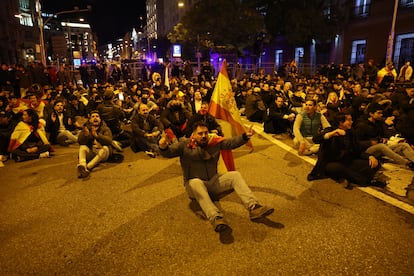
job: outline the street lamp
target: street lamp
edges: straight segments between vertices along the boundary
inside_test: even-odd
[[[86,9],[78,9],[80,8],[76,7],[75,6],[73,10],[69,10],[57,12],[53,15],[49,16],[43,23],[43,21],[41,13],[41,9],[40,0],[38,0],[37,3],[38,6],[37,9],[39,21],[40,33],[40,50],[42,62],[45,67],[46,65],[46,54],[44,38],[44,34],[43,30],[45,25],[53,18],[59,15],[64,14],[69,14],[73,13],[86,12],[91,10],[91,6],[89,4]]]

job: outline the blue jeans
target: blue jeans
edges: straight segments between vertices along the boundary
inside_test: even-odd
[[[212,221],[216,217],[223,217],[220,211],[211,199],[210,194],[214,195],[218,195],[234,188],[234,190],[241,200],[246,209],[248,209],[259,201],[257,199],[253,194],[241,175],[238,171],[231,171],[226,173],[213,176],[208,182],[197,178],[191,179],[185,183],[186,190],[190,198],[196,199],[208,220]]]
[[[386,144],[378,143],[367,148],[366,153],[373,155],[376,157],[385,156],[391,159],[396,163],[402,165],[406,165],[409,161],[404,157],[410,158],[410,150],[413,151],[408,144],[404,143],[401,143],[394,145],[387,146]],[[412,157],[414,160],[414,154],[412,153]],[[406,154],[407,152],[408,156]]]

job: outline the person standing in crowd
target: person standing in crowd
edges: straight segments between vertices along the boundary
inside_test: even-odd
[[[43,125],[39,122],[39,118],[35,110],[30,109],[26,109],[22,115],[22,120],[16,126],[14,130],[11,135],[10,142],[8,148],[8,152],[12,153],[12,158],[14,158],[16,162],[20,162],[30,160],[41,158],[50,157],[51,146],[46,136],[46,133]]]
[[[16,66],[16,74],[15,74],[19,92],[20,98],[25,98],[29,89],[30,89],[33,83],[31,76],[31,75],[26,69],[23,65],[20,64]]]
[[[333,124],[336,127],[329,127],[317,135],[313,138],[314,142],[321,145],[317,162],[308,177],[308,181],[329,177],[338,181],[345,179],[348,182],[346,186],[348,189],[353,184],[364,186],[374,186],[385,187],[387,183],[374,178],[375,174],[381,166],[378,160],[373,156],[361,150],[352,129],[352,115],[344,112],[339,112],[334,115]]]
[[[205,61],[202,66],[201,68],[200,77],[199,81],[203,81],[201,80],[207,81],[211,81],[214,76],[214,70],[210,62],[209,61]]]
[[[15,76],[14,72],[6,63],[2,63],[0,67],[0,88],[5,88],[9,91],[14,93],[13,88],[15,80]],[[20,97],[20,95],[17,96]]]
[[[187,59],[184,63],[184,70],[183,68],[185,78],[189,81],[191,81],[193,77],[193,67],[190,61],[188,60]]]
[[[217,207],[211,199],[211,195],[216,196],[233,189],[240,198],[244,206],[249,212],[251,221],[258,220],[273,213],[275,209],[262,205],[250,189],[241,175],[238,171],[231,171],[224,173],[218,173],[217,166],[221,150],[230,150],[241,146],[248,142],[250,138],[255,134],[252,128],[242,135],[226,139],[222,137],[209,134],[208,127],[204,122],[197,122],[194,126],[194,130],[190,139],[184,139],[179,142],[170,144],[167,138],[164,135],[159,142],[160,154],[167,158],[180,157],[180,163],[182,168],[185,188],[190,198],[197,201],[207,218],[211,223],[215,232],[223,232],[231,229],[224,217],[223,213]]]
[[[87,64],[84,62],[83,61],[80,67],[79,66],[79,71],[81,78],[82,84],[84,88],[89,88],[90,82],[90,74],[88,70]]]
[[[410,81],[412,77],[413,69],[411,65],[410,61],[406,61],[404,65],[401,67],[400,72],[398,77],[398,81],[403,82],[408,82]]]
[[[324,115],[317,111],[316,100],[307,100],[305,104],[304,110],[296,116],[293,127],[294,141],[293,139],[294,145],[298,147],[298,155],[309,155],[317,153],[320,145],[313,142],[313,137],[321,130],[326,128],[330,126],[329,122]]]
[[[56,74],[57,80],[57,84],[59,84],[65,86],[69,84],[73,79],[72,74],[68,68],[64,65],[61,65],[59,68],[57,73]]]
[[[390,61],[386,63],[386,66],[379,70],[377,74],[377,82],[380,88],[387,88],[390,84],[395,82],[397,78],[397,73],[395,68],[394,67],[393,62]]]
[[[401,119],[397,125],[398,128],[401,132],[402,136],[406,139],[408,144],[414,145],[414,83],[406,84],[404,94],[401,95],[401,103],[400,105],[402,114],[401,115]]]
[[[368,59],[367,63],[364,67],[365,82],[366,81],[373,83],[375,82],[377,78],[378,68],[375,64],[374,61],[375,60],[371,58],[369,59]]]
[[[98,111],[96,110],[90,112],[88,122],[86,122],[78,137],[79,149],[79,154],[78,158],[79,162],[77,166],[78,174],[78,178],[87,178],[89,175],[91,170],[102,162],[104,162],[108,160],[112,153],[111,145],[112,143],[112,134],[110,129],[106,125],[104,121],[102,120]]]

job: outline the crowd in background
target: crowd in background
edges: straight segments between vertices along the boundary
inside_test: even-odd
[[[19,123],[30,124],[33,129],[43,129],[46,136],[42,144],[58,144],[64,146],[79,142],[77,136],[87,121],[91,112],[98,110],[102,119],[111,130],[115,141],[113,148],[119,151],[130,145],[134,152],[142,150],[155,157],[157,148],[143,148],[142,143],[136,140],[137,133],[131,124],[139,122],[137,115],[149,114],[162,123],[156,127],[159,132],[165,132],[171,140],[191,135],[191,127],[190,122],[193,116],[199,114],[205,115],[216,81],[216,73],[208,61],[204,63],[196,76],[190,62],[143,67],[141,76],[134,81],[127,65],[95,65],[92,69],[83,64],[79,69],[80,80],[76,80],[73,72],[61,65],[58,70],[35,63],[28,66],[2,64],[0,72],[0,109],[1,153],[3,162],[10,156],[19,162],[30,159],[48,156],[53,147],[46,147],[30,157],[20,154],[10,144],[10,138]],[[414,89],[411,64],[408,60],[398,71],[390,62],[379,69],[372,59],[365,64],[359,64],[353,67],[349,66],[330,64],[322,67],[312,76],[302,75],[294,61],[288,64],[271,74],[266,74],[264,70],[230,79],[236,102],[241,114],[251,121],[263,124],[265,132],[281,135],[285,134],[290,138],[295,139],[294,124],[298,117],[308,111],[308,101],[312,101],[313,111],[324,116],[330,125],[336,125],[335,117],[337,113],[346,112],[352,115],[353,127],[357,127],[359,121],[369,116],[368,107],[374,103],[380,105],[383,115],[379,120],[382,125],[381,139],[401,137],[412,147],[414,143]],[[169,71],[169,81],[165,82],[164,75],[165,68]],[[215,126],[216,131],[221,134],[219,126]],[[156,132],[152,129],[147,130],[151,133]]]

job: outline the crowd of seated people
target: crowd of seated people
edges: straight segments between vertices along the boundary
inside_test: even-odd
[[[138,80],[126,79],[119,73],[114,81],[114,74],[107,72],[108,78],[100,77],[100,81],[89,81],[84,77],[79,85],[68,72],[63,69],[58,71],[57,82],[45,81],[47,74],[37,83],[33,83],[25,89],[20,89],[9,73],[0,72],[0,108],[2,121],[0,130],[7,134],[1,139],[2,161],[11,158],[21,162],[28,158],[18,157],[18,151],[9,149],[10,137],[14,136],[11,129],[21,122],[32,128],[45,133],[46,141],[42,141],[48,152],[55,150],[53,145],[68,146],[72,144],[79,144],[79,134],[85,131],[85,125],[92,125],[91,114],[99,114],[99,117],[111,131],[111,150],[121,152],[125,147],[132,146],[134,151],[144,151],[150,158],[157,155],[156,143],[164,132],[172,142],[190,134],[192,122],[197,119],[206,120],[206,112],[215,84],[216,79],[209,74],[196,76],[185,74],[171,76],[168,87],[164,83],[162,73],[146,71],[148,76]],[[352,129],[365,129],[364,125],[379,109],[383,115],[375,118],[375,125],[381,129],[374,137],[365,138],[361,131],[355,131],[355,136],[362,146],[364,138],[370,140],[372,145],[363,149],[381,161],[391,161],[413,169],[412,148],[414,144],[414,88],[412,77],[404,73],[404,80],[400,82],[392,65],[388,63],[380,70],[371,63],[364,66],[356,66],[355,71],[348,67],[331,65],[319,69],[313,76],[305,76],[294,70],[279,71],[273,75],[263,73],[263,69],[257,74],[246,74],[230,81],[240,113],[246,116],[247,120],[263,124],[265,132],[276,134],[285,134],[292,139],[300,155],[317,155],[319,150],[319,145],[313,138],[324,129],[330,130],[334,124],[338,124],[335,116],[344,112],[351,114],[353,122]],[[386,155],[384,149],[374,144],[374,140],[392,150],[395,155]],[[404,139],[405,145],[391,146],[398,137]],[[380,108],[373,113],[370,111],[374,105]],[[31,126],[28,117],[39,125]],[[36,115],[27,114],[26,110],[33,110]],[[83,161],[82,166],[88,171],[87,165]],[[222,134],[220,128],[215,127],[218,133]],[[82,177],[87,173],[81,171]]]

